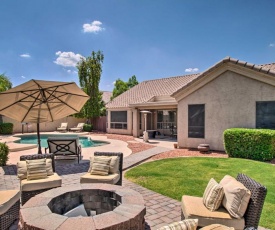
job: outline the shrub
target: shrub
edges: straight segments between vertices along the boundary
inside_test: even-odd
[[[5,166],[8,160],[9,149],[6,143],[0,143],[0,166]]]
[[[91,124],[85,124],[83,127],[83,131],[88,132],[92,131],[93,125]]]
[[[224,131],[224,146],[226,151],[230,157],[243,158],[262,161],[267,161],[272,160],[275,156],[275,130],[261,129],[255,129],[235,128],[231,128],[233,129],[228,129]]]
[[[13,130],[13,123],[0,123],[0,134],[12,134]]]

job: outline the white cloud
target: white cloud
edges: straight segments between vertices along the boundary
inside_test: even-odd
[[[102,31],[106,29],[102,27],[102,22],[98,21],[94,21],[89,24],[83,24],[83,29],[84,33],[93,33],[97,34],[97,33]]]
[[[69,70],[71,69],[67,70],[66,69],[67,73],[72,74],[77,74],[78,72],[74,70]]]
[[[21,78],[25,79],[25,76],[21,76]]]
[[[31,57],[30,54],[26,53],[25,54],[21,54],[20,57],[25,58],[30,58]]]
[[[275,43],[271,43],[270,45],[269,43],[269,47],[275,47]]]
[[[57,53],[56,51],[57,59],[53,62],[59,65],[67,67],[76,67],[77,63],[82,59],[80,58],[85,58],[82,55],[73,53],[74,52],[64,52],[58,51]]]
[[[111,85],[115,85],[116,81],[115,81],[111,83],[113,84]]]
[[[196,72],[200,69],[196,68],[189,68],[185,69],[185,72]]]

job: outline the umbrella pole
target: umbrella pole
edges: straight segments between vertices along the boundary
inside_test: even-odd
[[[38,144],[38,154],[42,154],[41,144],[40,135],[40,130],[39,123],[37,123],[37,130]]]

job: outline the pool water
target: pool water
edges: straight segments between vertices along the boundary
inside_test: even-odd
[[[79,143],[80,143],[82,148],[93,147],[101,146],[104,145],[109,144],[109,142],[103,141],[99,141],[93,140],[89,137],[74,135],[64,135],[63,137],[79,137]],[[16,140],[15,143],[28,144],[37,144],[37,135],[21,135],[19,136],[15,136],[21,138],[20,140]],[[42,134],[40,135],[41,141],[41,146],[46,148],[47,147],[48,147],[47,141],[48,137],[61,137],[63,136],[61,135],[48,135]]]

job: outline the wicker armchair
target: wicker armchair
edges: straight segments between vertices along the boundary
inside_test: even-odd
[[[267,191],[266,187],[263,186],[251,178],[244,174],[238,174],[236,179],[243,184],[246,188],[250,190],[251,196],[247,208],[243,217],[244,221],[244,229],[258,229],[258,226],[266,195]],[[216,218],[212,216],[211,217],[207,216],[196,216],[197,211],[196,210],[201,208],[204,205],[199,203],[195,196],[194,203],[197,202],[193,207],[192,213],[186,214],[186,210],[182,211],[184,207],[192,205],[192,196],[189,203],[184,203],[184,198],[182,202],[181,217],[182,220],[186,218],[195,218],[199,219],[199,226],[202,227],[204,226],[200,226],[200,218],[201,222],[205,223],[205,221],[213,221],[218,224],[223,224],[227,225],[226,222],[228,220],[224,219]],[[220,211],[220,209],[214,212],[219,213],[226,212],[225,208]],[[234,220],[238,221],[241,219],[236,219],[232,217],[230,221]]]
[[[118,172],[119,178],[116,183],[113,183],[113,180],[108,177],[111,175],[105,177],[105,176],[95,176],[90,174],[90,172],[87,173],[80,177],[80,183],[107,183],[111,184],[122,185],[122,177],[123,159],[123,153],[115,152],[94,152],[94,156],[107,156],[109,157],[114,156],[118,156],[119,165],[118,166]],[[97,177],[98,177],[98,181],[97,182]]]
[[[44,159],[42,158],[51,159],[52,161],[52,169],[54,173],[53,175],[49,176],[45,179],[43,179],[27,181],[27,179],[20,180],[21,200],[22,205],[24,205],[29,199],[38,194],[56,187],[60,187],[62,183],[62,179],[55,172],[55,166],[54,155],[52,154],[36,154],[32,155],[24,155],[20,156],[20,161],[32,160],[39,159]]]

